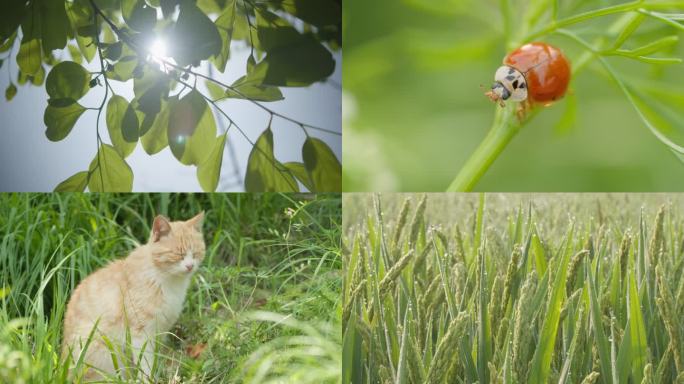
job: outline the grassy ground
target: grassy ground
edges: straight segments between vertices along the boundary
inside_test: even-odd
[[[351,194],[344,197],[344,213],[343,382],[361,383],[525,383],[684,383],[684,277],[684,242],[684,194],[559,195],[473,194],[427,195],[381,195]]]
[[[189,290],[184,310],[167,344],[157,373],[161,382],[188,383],[338,382],[341,362],[341,337],[339,332],[341,269],[339,245],[341,218],[340,195],[222,194],[193,195],[189,194],[0,194],[0,383],[65,382],[65,370],[58,358],[63,316],[70,293],[85,276],[113,259],[124,256],[139,242],[146,242],[154,215],[160,213],[175,219],[187,219],[203,209],[207,214],[204,230],[208,253]]]

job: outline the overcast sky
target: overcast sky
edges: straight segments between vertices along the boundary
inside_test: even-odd
[[[43,114],[47,104],[47,95],[44,85],[40,87],[26,85],[20,86],[16,83],[18,42],[17,38],[11,59],[6,59],[0,71],[0,91],[8,87],[8,63],[13,81],[18,87],[18,93],[11,102],[0,101],[0,191],[52,191],[57,184],[77,172],[87,170],[97,150],[95,133],[97,110],[85,111],[67,138],[58,142],[51,142],[46,138]],[[336,67],[330,83],[318,83],[306,88],[281,88],[285,101],[262,103],[275,111],[305,123],[341,132],[341,52],[334,54]],[[149,156],[139,143],[134,152],[126,159],[134,173],[133,192],[172,191],[202,191],[196,178],[196,167],[181,165],[167,147],[157,155]],[[237,183],[235,172],[239,170],[239,179],[243,179],[251,145],[232,127],[227,138],[230,143],[225,150],[218,191],[243,191],[243,183]],[[270,114],[246,100],[228,100],[220,103],[221,107],[245,132],[254,143],[267,126]],[[282,162],[301,161],[301,147],[305,138],[300,127],[276,117],[272,125],[274,136],[276,158]],[[249,49],[241,42],[232,44],[231,57],[223,74],[214,71],[215,77],[228,85],[244,74]],[[330,146],[341,161],[341,136],[310,130],[311,135],[322,139]],[[78,102],[85,107],[99,107],[105,90],[97,86]],[[128,100],[132,100],[132,79],[125,83],[111,80],[114,91]],[[106,107],[100,119],[100,133],[109,144],[105,118]],[[99,70],[97,55],[90,64],[85,66],[92,71]],[[229,124],[225,121],[217,122],[218,133]],[[226,120],[219,113],[214,112],[216,120]],[[202,81],[200,91],[208,96]],[[231,148],[233,149],[237,164],[232,161]],[[70,56],[65,52],[62,60],[70,60]],[[206,62],[202,68],[206,74]]]

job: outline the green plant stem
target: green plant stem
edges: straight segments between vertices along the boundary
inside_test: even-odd
[[[551,33],[558,29],[563,28],[581,22],[603,16],[639,10],[641,12],[653,16],[650,12],[644,12],[645,10],[656,9],[667,9],[673,7],[680,7],[684,3],[680,0],[646,3],[642,0],[638,0],[632,2],[620,4],[591,11],[568,17],[551,23],[545,27],[527,36],[525,40],[530,41],[538,37]]]
[[[480,179],[520,129],[522,125],[520,122],[513,122],[513,106],[510,105],[504,108],[497,107],[493,124],[487,135],[467,161],[458,174],[448,187],[447,191],[452,192],[458,191],[462,192],[471,191],[474,186]]]

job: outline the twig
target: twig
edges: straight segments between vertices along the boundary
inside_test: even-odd
[[[110,87],[105,71],[105,68],[103,56],[100,45],[99,39],[99,35],[97,31],[97,13],[93,12],[93,19],[96,31],[95,36],[95,42],[97,47],[99,59],[101,67],[101,73],[105,82],[105,94],[98,111],[96,122],[97,153],[96,155],[97,165],[93,170],[100,168],[100,158],[101,157],[100,150],[102,143],[101,137],[99,131],[100,116],[107,100]],[[104,192],[104,178],[102,169],[100,169],[100,174],[101,188]],[[91,176],[90,170],[87,175],[86,184],[88,184]],[[97,7],[93,0],[90,0],[91,5],[95,10]]]

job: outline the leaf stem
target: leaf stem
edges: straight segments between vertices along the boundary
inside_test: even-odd
[[[517,133],[522,125],[520,122],[513,122],[513,107],[509,105],[504,108],[497,108],[492,126],[487,135],[467,161],[458,174],[448,187],[447,192],[453,192],[458,191],[462,192],[471,191],[476,184]]]
[[[99,131],[100,116],[107,100],[110,87],[106,74],[103,56],[99,39],[99,35],[96,31],[95,38],[101,69],[101,74],[104,78],[105,84],[105,94],[98,110],[96,121],[97,152],[96,155],[97,161],[96,168],[88,172],[86,180],[86,185],[89,183],[92,172],[96,169],[100,168],[100,149],[102,146],[102,140]],[[97,32],[97,17],[98,13],[106,20],[105,16],[99,10],[93,0],[89,0],[94,11],[98,11],[93,13],[93,21]],[[104,192],[104,183],[102,170],[100,170],[100,176],[101,188]]]

